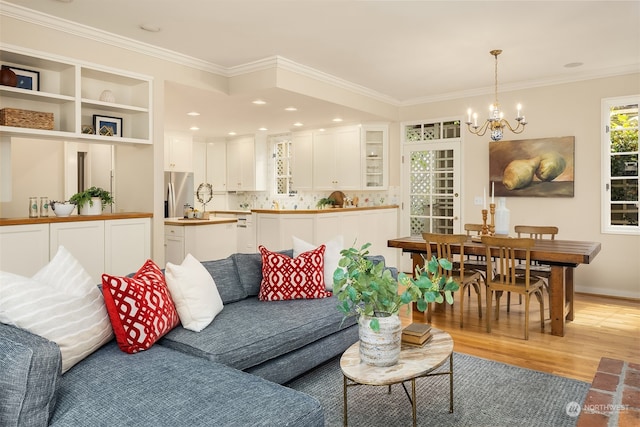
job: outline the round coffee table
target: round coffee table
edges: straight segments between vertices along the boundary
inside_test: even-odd
[[[375,367],[361,362],[359,352],[359,341],[349,347],[341,357],[340,364],[343,375],[343,416],[344,426],[347,426],[347,387],[361,385],[388,386],[390,391],[393,384],[401,383],[412,405],[413,425],[416,426],[416,387],[415,380],[422,377],[442,375],[449,375],[450,395],[450,405],[449,412],[453,413],[453,340],[448,333],[432,327],[431,332],[434,337],[423,347],[410,346],[403,343],[398,363],[390,367]],[[445,372],[431,372],[442,365],[449,359],[449,370]],[[405,385],[405,381],[411,381],[411,393],[410,397]]]

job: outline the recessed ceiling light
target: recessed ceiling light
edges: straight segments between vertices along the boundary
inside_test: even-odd
[[[193,111],[186,114],[189,116],[200,116],[200,113],[195,111]]]
[[[292,125],[298,127],[304,126],[303,125],[303,123],[297,122]]]
[[[566,68],[574,68],[579,67],[585,64],[581,62],[571,62],[573,63],[568,63],[563,66]]]
[[[335,118],[331,121],[336,122],[341,122],[344,120],[340,118]]]
[[[56,0],[59,2],[66,3],[70,3],[74,0]]]
[[[289,107],[285,108],[285,111],[297,111],[297,108],[295,107]]]
[[[266,131],[269,129],[265,127],[261,127],[257,130],[262,131]]]
[[[190,126],[190,130],[195,131],[199,130],[200,128],[196,126],[192,126],[191,128]]]
[[[257,105],[262,105],[266,104],[266,101],[258,99],[259,100],[255,100],[251,102],[254,104]]]
[[[160,32],[161,30],[161,28],[159,26],[151,24],[141,24],[139,27],[143,30],[149,32],[154,32],[152,33]]]
[[[227,135],[234,136],[236,135],[236,132],[232,131],[227,133],[229,134]]]

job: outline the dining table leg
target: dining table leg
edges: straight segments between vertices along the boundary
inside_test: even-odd
[[[573,273],[574,267],[557,265],[551,265],[551,271],[549,279],[551,334],[558,336],[564,336],[566,320],[573,320],[574,316],[573,304],[574,300],[574,290]]]

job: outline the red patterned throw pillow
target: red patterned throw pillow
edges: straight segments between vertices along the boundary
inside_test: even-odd
[[[262,271],[263,277],[260,288],[259,300],[266,301],[323,298],[331,296],[331,292],[325,290],[324,273],[324,258],[325,246],[322,245],[315,249],[301,254],[295,259],[276,252],[272,252],[262,246],[258,246],[262,257]]]
[[[123,351],[129,353],[134,353],[148,349],[160,338],[176,326],[180,321],[174,304],[170,296],[162,270],[151,260],[147,260],[132,278],[113,276],[106,274],[102,274],[102,289],[105,303],[119,348]]]

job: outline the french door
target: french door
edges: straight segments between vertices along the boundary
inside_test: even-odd
[[[403,134],[402,179],[402,235],[420,236],[424,232],[452,234],[461,232],[460,216],[461,206],[460,188],[461,184],[460,171],[461,160],[460,156],[461,150],[460,121],[449,121],[406,123],[402,125]]]

